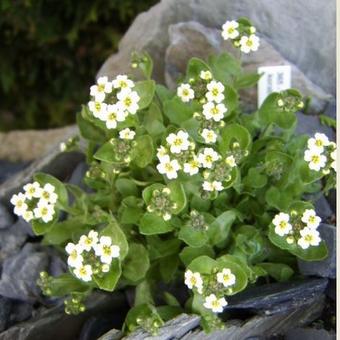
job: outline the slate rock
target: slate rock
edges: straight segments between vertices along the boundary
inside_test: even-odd
[[[285,335],[285,340],[335,340],[336,338],[334,331],[333,333],[329,332],[324,329],[306,328],[295,328],[297,329],[292,329],[288,331]]]
[[[235,312],[243,311],[248,312],[254,312],[260,314],[270,315],[283,313],[300,307],[312,302],[316,296],[322,296],[328,284],[328,279],[307,279],[296,281],[279,283],[263,284],[264,285],[250,287],[236,295],[229,297],[228,304],[225,308],[226,311]]]
[[[29,162],[13,162],[5,160],[0,160],[0,184],[11,177],[18,172],[26,168],[29,164]]]
[[[17,253],[25,242],[27,238],[27,234],[19,224],[16,223],[9,228],[5,229],[0,229],[0,264],[8,257]]]
[[[83,180],[85,174],[89,167],[88,166],[85,162],[80,162],[75,168],[72,173],[68,181],[68,183],[79,186],[80,188],[85,189],[87,188],[84,183]]]
[[[48,310],[44,310],[29,321],[23,322],[13,326],[0,334],[0,340],[37,340],[56,339],[71,340],[78,339],[79,335],[84,324],[88,319],[99,314],[108,314],[117,311],[125,312],[126,308],[126,303],[123,294],[118,292],[108,294],[100,292],[97,292],[92,294],[87,303],[87,310],[83,313],[74,316],[65,314],[64,311],[63,306],[53,308]]]
[[[5,297],[1,296],[0,297],[0,332],[7,328],[7,325],[9,321],[11,310],[12,305],[11,300]]]
[[[19,229],[23,231],[23,233],[24,233],[31,238],[36,236],[33,231],[32,228],[31,224],[25,221],[23,218],[19,217],[15,223],[12,227],[18,228]]]
[[[185,73],[188,61],[194,56],[207,61],[210,55],[226,52],[237,55],[236,50],[230,42],[226,42],[222,39],[220,29],[213,29],[196,22],[185,22],[169,26],[169,45],[166,50],[165,61],[165,78],[167,86],[173,89],[177,86],[177,80],[182,78]],[[256,73],[259,66],[291,65],[292,75],[292,87],[299,89],[302,94],[311,98],[309,108],[309,112],[318,113],[325,110],[329,103],[333,98],[331,94],[327,94],[319,87],[313,83],[293,64],[287,60],[263,37],[261,40],[261,47],[257,52],[242,56],[242,63],[246,72]],[[257,86],[240,91],[243,108],[246,112],[256,110],[257,106]]]
[[[11,300],[12,302],[11,313],[9,323],[10,326],[15,324],[19,322],[22,322],[31,318],[34,312],[33,304],[16,300]]]
[[[334,214],[331,208],[329,203],[323,194],[318,199],[313,202],[315,208],[316,214],[323,220],[321,221],[325,221],[333,216]]]
[[[13,217],[9,212],[5,206],[0,203],[0,229],[5,229],[9,227],[9,226],[13,224]]]
[[[34,302],[38,300],[40,291],[36,284],[40,272],[46,270],[48,265],[48,257],[44,252],[40,250],[38,245],[27,243],[18,254],[16,254],[6,259],[3,264],[3,268],[0,283],[0,295],[17,300],[28,302]]]
[[[326,92],[335,95],[336,83],[335,60],[336,33],[335,26],[335,0],[329,0],[309,0],[307,9],[304,1],[300,0],[292,2],[287,5],[287,1],[283,0],[272,1],[262,0],[255,1],[249,0],[242,1],[224,0],[163,0],[148,11],[138,15],[120,42],[119,47],[119,52],[109,57],[100,70],[97,76],[107,75],[111,77],[130,70],[129,65],[131,52],[145,50],[156,60],[154,74],[157,81],[164,82],[164,62],[165,50],[169,44],[168,29],[169,25],[189,21],[196,21],[208,27],[219,28],[227,20],[235,19],[241,16],[246,16],[250,18],[258,29],[261,37],[266,37],[267,41],[277,49],[284,58],[294,64],[312,81]],[[318,22],[317,27],[314,22]]]
[[[320,237],[326,242],[328,249],[328,256],[325,260],[319,261],[308,261],[298,260],[298,264],[300,272],[304,275],[313,276],[318,276],[332,279],[336,278],[336,229],[334,226],[326,224],[320,224],[318,229],[320,233]]]

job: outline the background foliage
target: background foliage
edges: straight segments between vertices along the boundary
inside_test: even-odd
[[[0,0],[0,130],[6,130],[16,128],[24,129],[29,128],[41,128],[61,126],[75,121],[75,113],[81,104],[88,99],[88,89],[97,71],[106,58],[117,49],[117,44],[120,38],[136,15],[157,2],[157,0],[146,0],[142,1],[128,0],[84,0],[80,1],[54,0]]]

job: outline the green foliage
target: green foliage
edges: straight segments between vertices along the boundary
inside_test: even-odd
[[[162,282],[170,284],[183,279],[192,292],[185,308],[201,315],[204,329],[210,331],[221,328],[222,322],[215,313],[223,311],[215,306],[225,303],[225,298],[240,292],[264,276],[277,281],[287,281],[295,274],[297,257],[309,261],[320,260],[328,256],[324,241],[316,242],[309,236],[304,240],[302,230],[315,232],[317,227],[309,226],[304,215],[314,209],[310,203],[301,201],[306,194],[320,190],[319,180],[328,173],[311,169],[303,157],[308,137],[294,135],[296,112],[301,106],[301,95],[293,89],[269,95],[257,112],[246,116],[240,111],[238,89],[255,85],[259,77],[253,74],[244,74],[239,60],[226,53],[212,57],[206,63],[196,58],[190,60],[184,79],[193,90],[194,97],[187,101],[151,80],[152,62],[146,53],[132,56],[146,80],[135,83],[132,91],[136,91],[140,97],[138,112],[128,113],[124,121],[119,121],[116,128],[110,129],[85,106],[77,117],[82,137],[89,143],[86,151],[90,167],[83,181],[93,190],[89,194],[71,185],[64,185],[49,175],[37,174],[35,178],[41,184],[52,183],[58,195],[57,209],[67,212],[67,218],[59,223],[57,214],[52,222],[45,224],[34,218],[32,227],[37,234],[44,235],[44,244],[72,248],[69,242],[80,243],[85,258],[90,253],[94,262],[90,278],[82,277],[72,268],[72,251],[67,249],[70,272],[65,278],[43,278],[42,287],[57,296],[65,284],[65,294],[89,294],[94,288],[111,292],[128,286],[136,286],[135,304],[127,315],[124,328],[128,333],[140,326],[155,335],[164,322],[183,311],[175,297],[164,291],[164,305],[155,307],[155,299]],[[207,96],[206,91],[208,80],[201,76],[202,71],[220,81],[219,87],[222,95],[219,105],[226,107],[225,114],[221,119],[208,119],[204,113]],[[87,237],[97,231],[99,242],[108,242],[120,250],[105,267],[105,253],[97,244],[93,251],[85,248]],[[206,141],[202,133],[209,128],[217,135],[216,142]],[[133,137],[126,138],[119,135],[128,126]],[[288,216],[291,224],[277,223],[279,216]],[[118,90],[113,90],[108,100],[113,100]],[[329,170],[329,182],[334,176],[334,171]],[[304,249],[301,245],[301,241],[310,242]],[[68,193],[75,197],[69,204]],[[247,25],[245,18],[242,25]]]
[[[121,36],[138,13],[147,9],[158,1],[154,0],[140,1],[128,0],[124,1],[114,0],[105,1],[101,0],[72,2],[66,1],[51,2],[46,0],[26,1],[17,1],[3,0],[0,7],[0,38],[2,45],[0,56],[0,90],[1,106],[0,110],[1,128],[6,130],[16,128],[22,129],[55,127],[73,123],[76,117],[74,113],[82,103],[87,102],[88,90],[94,76],[105,59],[117,49],[118,42]]]

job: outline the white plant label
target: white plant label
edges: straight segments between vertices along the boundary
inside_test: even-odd
[[[291,88],[291,66],[287,65],[282,66],[264,66],[258,68],[258,74],[263,74],[258,83],[258,108],[262,104],[264,100],[270,93],[282,91]]]

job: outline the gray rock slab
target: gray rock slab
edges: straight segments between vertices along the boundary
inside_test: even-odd
[[[28,302],[34,302],[38,300],[40,291],[36,283],[40,272],[47,269],[48,263],[48,256],[37,247],[31,243],[27,243],[19,253],[5,259],[3,263],[3,268],[0,283],[0,295],[17,300]]]
[[[0,229],[5,229],[9,227],[9,226],[13,224],[13,216],[11,215],[6,207],[0,203]]]
[[[318,229],[320,233],[321,238],[326,242],[328,249],[328,256],[325,260],[319,261],[308,261],[298,260],[298,264],[300,272],[304,275],[325,277],[333,279],[336,278],[336,229],[334,226],[326,224],[321,224]]]
[[[12,305],[11,301],[5,297],[1,296],[0,297],[0,332],[2,332],[6,328],[10,318],[10,316]]]
[[[336,336],[334,332],[329,332],[324,329],[306,328],[298,328],[288,331],[285,335],[285,339],[288,340],[335,340]]]
[[[113,76],[123,72],[129,71],[129,63],[131,52],[135,50],[147,50],[157,62],[155,64],[155,76],[158,81],[164,81],[164,60],[166,48],[169,44],[169,38],[167,33],[169,25],[187,21],[196,21],[208,27],[219,28],[225,21],[237,18],[241,16],[246,16],[250,18],[258,29],[260,34],[281,53],[283,57],[293,63],[317,85],[326,92],[335,95],[335,48],[336,44],[335,21],[335,0],[310,0],[307,7],[303,0],[289,2],[282,0],[272,1],[260,0],[256,1],[250,0],[237,1],[229,0],[163,0],[148,11],[141,14],[137,17],[121,41],[119,47],[119,52],[108,59],[99,71],[98,76],[105,75]]]

